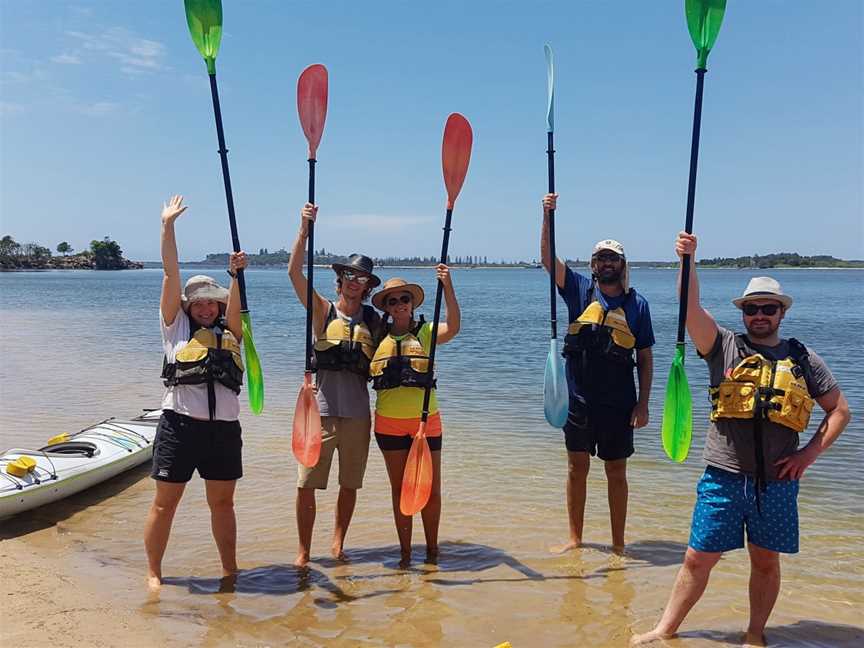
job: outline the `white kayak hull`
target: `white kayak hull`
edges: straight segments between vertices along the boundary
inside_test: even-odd
[[[11,516],[69,496],[87,489],[151,459],[160,410],[154,410],[134,419],[124,420],[112,418],[68,436],[63,442],[38,449],[11,448],[0,456],[0,518]],[[29,457],[36,462],[36,468],[24,476],[16,476],[7,471],[8,464],[23,456]]]

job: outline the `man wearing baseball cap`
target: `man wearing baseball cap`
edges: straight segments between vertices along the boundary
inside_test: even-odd
[[[334,301],[327,300],[316,291],[312,291],[312,304],[307,304],[307,280],[302,271],[305,244],[308,236],[308,223],[316,220],[318,207],[308,203],[301,210],[301,226],[291,252],[288,271],[297,296],[304,307],[312,309],[317,398],[322,422],[322,447],[319,462],[311,469],[298,464],[296,512],[299,538],[299,549],[295,566],[305,566],[310,558],[311,541],[316,513],[315,489],[327,489],[331,463],[335,450],[339,453],[339,491],[331,553],[338,560],[344,560],[343,545],[356,503],[357,490],[362,487],[367,462],[371,433],[371,417],[367,382],[370,363],[377,344],[381,319],[372,307],[364,303],[374,287],[380,285],[380,280],[373,272],[373,262],[369,257],[353,253],[344,264],[333,264],[337,297]]]
[[[590,278],[571,270],[559,259],[551,259],[548,237],[548,214],[556,208],[557,194],[548,194],[543,198],[544,220],[541,236],[541,254],[546,271],[553,272],[559,293],[567,304],[570,322],[565,340],[564,351],[570,396],[568,419],[563,429],[568,456],[567,501],[570,536],[568,543],[557,549],[564,551],[577,548],[582,544],[587,482],[591,454],[603,459],[607,478],[613,552],[623,553],[628,494],[626,471],[627,458],[634,453],[633,431],[646,425],[649,417],[648,405],[653,371],[652,347],[655,342],[648,302],[629,285],[629,270],[623,246],[615,240],[608,239],[597,242],[592,251]],[[638,375],[638,396],[634,373],[634,366]]]
[[[695,264],[696,236],[681,231],[675,244],[678,256],[689,255],[691,265],[686,328],[698,352],[708,365],[711,405],[710,421],[703,456],[708,465],[698,485],[688,548],[662,619],[651,632],[632,638],[635,645],[674,636],[685,617],[704,591],[711,571],[724,552],[744,547],[745,528],[751,568],[749,587],[750,617],[744,640],[745,645],[765,645],[764,629],[780,590],[780,553],[798,553],[798,522],[797,499],[800,479],[808,467],[836,440],[851,418],[846,399],[824,361],[813,351],[793,338],[780,338],[778,329],[793,301],[771,277],[752,277],[742,296],[731,301],[741,311],[745,334],[737,334],[720,326],[699,303],[699,287]],[[815,402],[826,412],[809,442],[799,449],[799,438],[808,426]]]

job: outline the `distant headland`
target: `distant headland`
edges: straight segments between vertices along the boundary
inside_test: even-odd
[[[81,269],[106,270],[140,269],[144,267],[142,263],[131,261],[124,258],[119,244],[107,236],[100,240],[91,241],[89,249],[75,253],[73,248],[65,241],[55,246],[59,256],[52,255],[51,250],[36,243],[19,244],[9,234],[0,239],[0,271]]]

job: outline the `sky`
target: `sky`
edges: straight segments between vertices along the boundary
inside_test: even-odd
[[[557,244],[560,256],[585,259],[597,239],[618,238],[632,260],[672,260],[674,235],[683,228],[693,109],[695,52],[686,28],[683,0],[644,2],[359,2],[224,1],[224,35],[217,69],[240,238],[244,250],[291,248],[307,188],[306,144],[296,113],[296,81],[307,64],[325,63],[330,79],[327,121],[318,154],[316,197],[320,207],[315,246],[338,253],[362,252],[372,256],[438,256],[446,202],[440,162],[443,125],[451,111],[466,115],[475,134],[470,168],[454,212],[450,254],[531,260],[539,255],[540,200],[546,188],[546,68],[542,45],[549,42],[555,51]],[[196,260],[231,247],[206,68],[189,38],[182,1],[0,0],[0,233],[53,248],[63,240],[80,250],[106,235],[118,241],[129,259],[158,260],[161,201],[178,192],[190,207],[176,225],[181,260]],[[707,64],[694,228],[701,258],[787,251],[864,259],[864,104],[863,3],[856,1],[729,0],[723,26]]]

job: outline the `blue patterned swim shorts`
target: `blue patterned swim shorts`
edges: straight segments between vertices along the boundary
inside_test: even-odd
[[[761,515],[757,508],[754,478],[746,475],[730,472],[708,465],[697,486],[697,499],[693,514],[689,546],[698,551],[707,552],[723,552],[744,547],[744,531],[746,527],[748,542],[769,550],[784,553],[797,553],[799,549],[797,498],[800,484],[797,480],[769,481],[766,490],[760,493]]]

